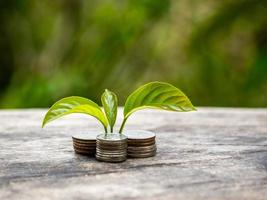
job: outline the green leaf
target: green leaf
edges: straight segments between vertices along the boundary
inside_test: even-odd
[[[78,113],[87,114],[94,117],[100,121],[104,127],[105,131],[107,130],[107,124],[108,126],[107,120],[103,112],[99,106],[97,104],[90,100],[86,98],[75,96],[70,96],[72,97],[67,97],[62,99],[58,101],[54,104],[52,106],[48,111],[44,117],[42,127],[44,127],[47,123],[66,115],[74,113]]]
[[[127,99],[124,108],[124,120],[120,130],[121,133],[125,122],[130,115],[135,112],[142,109],[151,108],[173,111],[183,112],[196,110],[192,104],[189,99],[182,91],[170,84],[162,82],[151,82],[140,87],[131,94]]]
[[[111,132],[113,132],[113,128],[116,121],[117,113],[118,102],[116,94],[106,89],[104,93],[102,94],[101,99],[103,107],[110,126]]]

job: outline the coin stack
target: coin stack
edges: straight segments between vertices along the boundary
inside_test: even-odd
[[[80,154],[92,156],[95,155],[96,149],[96,136],[99,134],[93,133],[90,133],[86,134],[81,134],[73,135],[72,137],[73,141],[73,145],[75,153]]]
[[[128,139],[128,144],[127,153],[129,157],[138,158],[145,158],[155,156],[157,151],[155,139],[155,133],[148,131],[142,131],[136,130],[138,131],[128,131],[124,133]]]
[[[125,135],[119,134],[118,133],[114,134],[113,133],[111,134],[102,134],[97,136],[96,147],[96,159],[100,161],[109,162],[122,162],[126,160],[127,158],[127,138]]]

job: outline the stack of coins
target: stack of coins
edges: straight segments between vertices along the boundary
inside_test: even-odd
[[[128,140],[128,146],[127,153],[129,157],[138,158],[145,158],[155,156],[157,151],[155,139],[155,133],[148,131],[144,131],[139,130],[135,131],[128,131],[124,133],[127,136]]]
[[[80,154],[92,156],[95,155],[96,149],[96,136],[99,134],[93,133],[90,133],[86,134],[81,134],[73,135],[72,137],[73,141],[73,145],[75,153]]]
[[[96,159],[100,161],[109,162],[122,162],[126,160],[127,158],[127,137],[121,134],[115,134],[111,133],[113,134],[102,134],[97,136],[96,149]]]

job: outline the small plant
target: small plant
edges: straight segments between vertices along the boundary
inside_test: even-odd
[[[124,117],[118,133],[122,133],[126,122],[130,115],[139,110],[148,108],[165,110],[172,111],[184,112],[196,110],[192,104],[189,99],[182,91],[170,84],[162,82],[150,82],[140,87],[131,94],[127,99],[124,106]],[[73,96],[64,98],[56,102],[49,110],[44,117],[42,127],[44,127],[47,123],[66,115],[74,113],[80,113],[87,114],[94,117],[100,121],[103,126],[106,133],[113,132],[113,128],[116,121],[117,116],[117,112],[118,102],[116,94],[106,89],[102,95],[101,100],[104,112],[99,105],[89,99],[77,96]]]

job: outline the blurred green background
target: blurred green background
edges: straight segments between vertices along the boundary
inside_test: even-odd
[[[99,1],[87,0],[10,0],[0,2],[0,108],[37,107],[47,107],[60,98],[71,95],[79,95],[87,97],[99,102],[99,97],[106,87],[117,93],[122,105],[128,94],[138,86],[149,81],[157,80],[170,82],[181,89],[191,98],[193,103],[198,106],[226,106],[249,107],[267,107],[267,0],[226,0],[222,1],[208,0],[124,0],[103,0]]]

